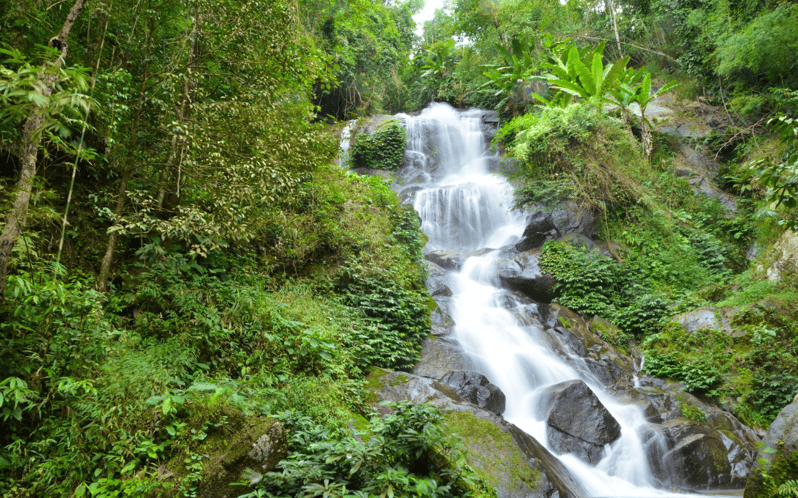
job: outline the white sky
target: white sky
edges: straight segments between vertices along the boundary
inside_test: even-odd
[[[425,5],[423,9],[413,17],[417,25],[416,34],[421,35],[423,28],[423,24],[425,21],[433,19],[435,11],[443,7],[444,0],[425,0]]]

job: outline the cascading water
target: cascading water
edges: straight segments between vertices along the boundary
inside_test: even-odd
[[[429,238],[427,250],[450,250],[461,254],[477,251],[466,260],[459,272],[451,275],[452,304],[451,315],[455,322],[454,337],[459,343],[472,369],[486,376],[507,395],[507,406],[504,417],[546,445],[546,406],[542,406],[543,392],[547,386],[579,378],[588,385],[621,426],[621,438],[604,448],[604,455],[594,467],[570,454],[559,455],[560,459],[591,496],[664,496],[668,494],[655,489],[640,431],[647,423],[640,408],[633,405],[624,406],[612,398],[587,368],[579,368],[581,358],[571,358],[568,363],[549,348],[544,329],[522,325],[507,308],[514,298],[511,292],[501,288],[496,273],[497,249],[517,241],[523,232],[526,220],[523,214],[511,210],[512,186],[490,170],[496,159],[489,151],[480,126],[481,111],[459,112],[444,104],[434,104],[417,116],[401,116],[408,131],[407,168],[404,173],[415,187],[413,202],[422,219],[422,227]]]

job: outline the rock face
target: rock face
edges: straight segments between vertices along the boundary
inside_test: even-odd
[[[785,275],[798,273],[798,235],[791,230],[787,230],[774,245],[773,249],[775,260],[767,271],[768,279],[773,282],[777,282]]]
[[[570,309],[557,304],[553,304],[548,307],[547,321],[548,333],[559,346],[555,349],[562,350],[562,354],[575,368],[593,376],[605,386],[616,390],[633,388],[636,369],[634,361],[611,344],[600,338],[597,333],[605,334],[608,338],[614,337],[617,331],[611,324],[596,317],[589,322]],[[582,359],[578,362],[574,361],[570,355],[576,355]]]
[[[745,486],[744,498],[755,498],[766,496],[766,491],[763,472],[772,477],[774,486],[779,486],[786,481],[798,479],[798,401],[794,401],[782,410],[771,425],[763,441],[757,459],[757,464],[753,470]]]
[[[455,324],[449,312],[451,301],[452,292],[448,285],[448,274],[445,269],[438,265],[430,262],[428,265],[428,277],[426,282],[426,286],[432,298],[438,304],[438,308],[433,311],[431,315],[431,320],[432,326],[431,333],[435,336],[446,336],[451,332]]]
[[[596,464],[602,459],[604,446],[617,440],[621,434],[621,427],[586,384],[580,380],[574,380],[561,383],[551,387],[548,391],[547,439],[551,447],[556,451],[563,453],[572,453],[587,463]]]
[[[642,386],[626,394],[640,396],[637,400],[648,420],[654,424],[646,430],[645,438],[648,442],[648,456],[654,474],[663,484],[697,490],[713,487],[739,488],[744,486],[749,472],[756,460],[756,448],[759,438],[753,430],[743,424],[729,412],[706,404],[694,396],[681,391],[676,384],[669,384],[658,379],[642,378]],[[701,422],[685,419],[685,414],[701,418]],[[693,453],[705,455],[700,462],[694,461]]]
[[[541,247],[546,241],[553,240],[572,234],[582,235],[588,239],[592,238],[596,232],[597,217],[590,212],[579,210],[575,204],[568,203],[553,209],[536,209],[530,211],[529,222],[523,234],[522,240],[517,243],[515,247],[520,252]]]
[[[678,418],[649,428],[644,436],[647,440],[649,464],[656,478],[665,484],[695,490],[732,486],[731,469],[725,444],[719,432],[708,425],[683,418]]]
[[[273,469],[287,454],[287,439],[284,429],[277,420],[261,417],[246,417],[240,425],[237,421],[228,427],[237,429],[234,433],[212,435],[207,442],[208,447],[219,447],[219,438],[223,441],[222,450],[215,454],[210,454],[208,459],[203,461],[202,479],[197,496],[201,498],[232,498],[241,494],[241,488],[228,485],[232,482],[240,482],[245,469],[249,468],[260,473],[265,473]],[[203,448],[199,448],[198,453],[203,453]]]
[[[503,251],[498,262],[497,275],[504,286],[520,292],[537,301],[549,302],[551,298],[551,290],[556,282],[550,274],[543,273],[538,264],[540,252],[537,248],[527,251],[518,253],[511,251]]]
[[[437,380],[404,373],[375,369],[368,378],[375,401],[374,407],[381,413],[389,413],[389,408],[379,403],[384,400],[393,401],[410,400],[417,403],[428,402],[440,408],[448,408],[446,426],[459,435],[468,451],[468,464],[490,484],[496,487],[500,498],[581,498],[586,496],[585,492],[560,462],[540,444],[521,430],[490,411],[485,410],[460,398],[455,389]]]
[[[422,344],[422,350],[419,361],[415,366],[413,372],[417,375],[439,378],[448,372],[455,370],[467,370],[469,366],[468,362],[464,358],[462,350],[456,342],[452,341],[447,338],[434,337],[425,339]]]
[[[498,387],[491,383],[485,376],[475,372],[465,371],[451,371],[443,375],[440,380],[444,383],[454,388],[458,395],[464,400],[474,404],[495,414],[500,415],[504,412],[506,405],[506,396]]]

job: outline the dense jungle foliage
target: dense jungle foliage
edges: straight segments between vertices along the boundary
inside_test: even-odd
[[[412,369],[435,305],[424,288],[423,240],[416,214],[400,203],[382,179],[356,176],[335,165],[337,121],[378,112],[417,111],[433,100],[496,109],[503,121],[496,143],[516,160],[508,169],[518,185],[518,206],[567,200],[599,213],[612,258],[560,243],[545,246],[542,265],[559,279],[556,299],[570,308],[614,321],[626,335],[608,338],[625,347],[632,338],[644,347],[649,372],[683,382],[687,389],[723,404],[748,423],[765,427],[798,390],[796,354],[797,269],[785,268],[779,280],[767,279],[775,241],[797,221],[798,8],[787,1],[671,0],[449,0],[417,36],[413,15],[422,7],[419,0],[245,0],[83,1],[24,0],[0,4],[0,467],[0,492],[5,496],[195,496],[203,473],[203,441],[245,415],[277,415],[291,430],[288,455],[278,480],[261,480],[251,496],[363,496],[391,493],[402,496],[490,496],[491,490],[465,467],[454,439],[440,430],[441,414],[427,407],[398,406],[394,417],[373,420],[365,399],[364,374],[371,366]],[[702,145],[722,161],[716,182],[738,198],[738,211],[729,215],[717,201],[694,195],[684,178],[676,177],[678,143],[656,131],[644,112],[658,93],[687,101],[699,98],[723,108],[725,119]],[[668,318],[707,304],[730,309],[737,336],[711,329],[688,335]],[[395,169],[404,131],[390,125],[380,134],[360,138],[360,155],[367,165]],[[331,463],[354,452],[362,462],[357,468]],[[312,450],[302,442],[323,437],[330,443]],[[753,262],[745,258],[752,246],[760,249]],[[390,461],[376,457],[388,449],[396,456]],[[367,437],[352,438],[352,424]]]

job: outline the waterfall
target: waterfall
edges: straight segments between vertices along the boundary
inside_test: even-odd
[[[507,307],[515,298],[508,290],[501,288],[496,273],[499,249],[518,240],[525,229],[526,216],[511,209],[513,188],[505,179],[490,171],[497,158],[490,151],[481,129],[481,111],[457,111],[445,104],[433,104],[417,116],[400,115],[408,132],[405,178],[413,178],[412,201],[422,220],[422,228],[429,238],[426,250],[448,250],[463,254],[475,251],[451,277],[452,303],[451,315],[456,325],[453,333],[472,369],[486,376],[507,395],[507,406],[504,417],[527,432],[556,455],[547,443],[544,401],[549,398],[542,395],[547,386],[575,379],[584,381],[621,426],[621,438],[604,448],[604,453],[597,465],[590,465],[570,454],[557,456],[591,496],[678,496],[655,488],[640,430],[648,424],[639,406],[621,404],[609,394],[587,368],[579,368],[581,358],[575,357],[567,362],[551,349],[543,328],[521,324]]]

